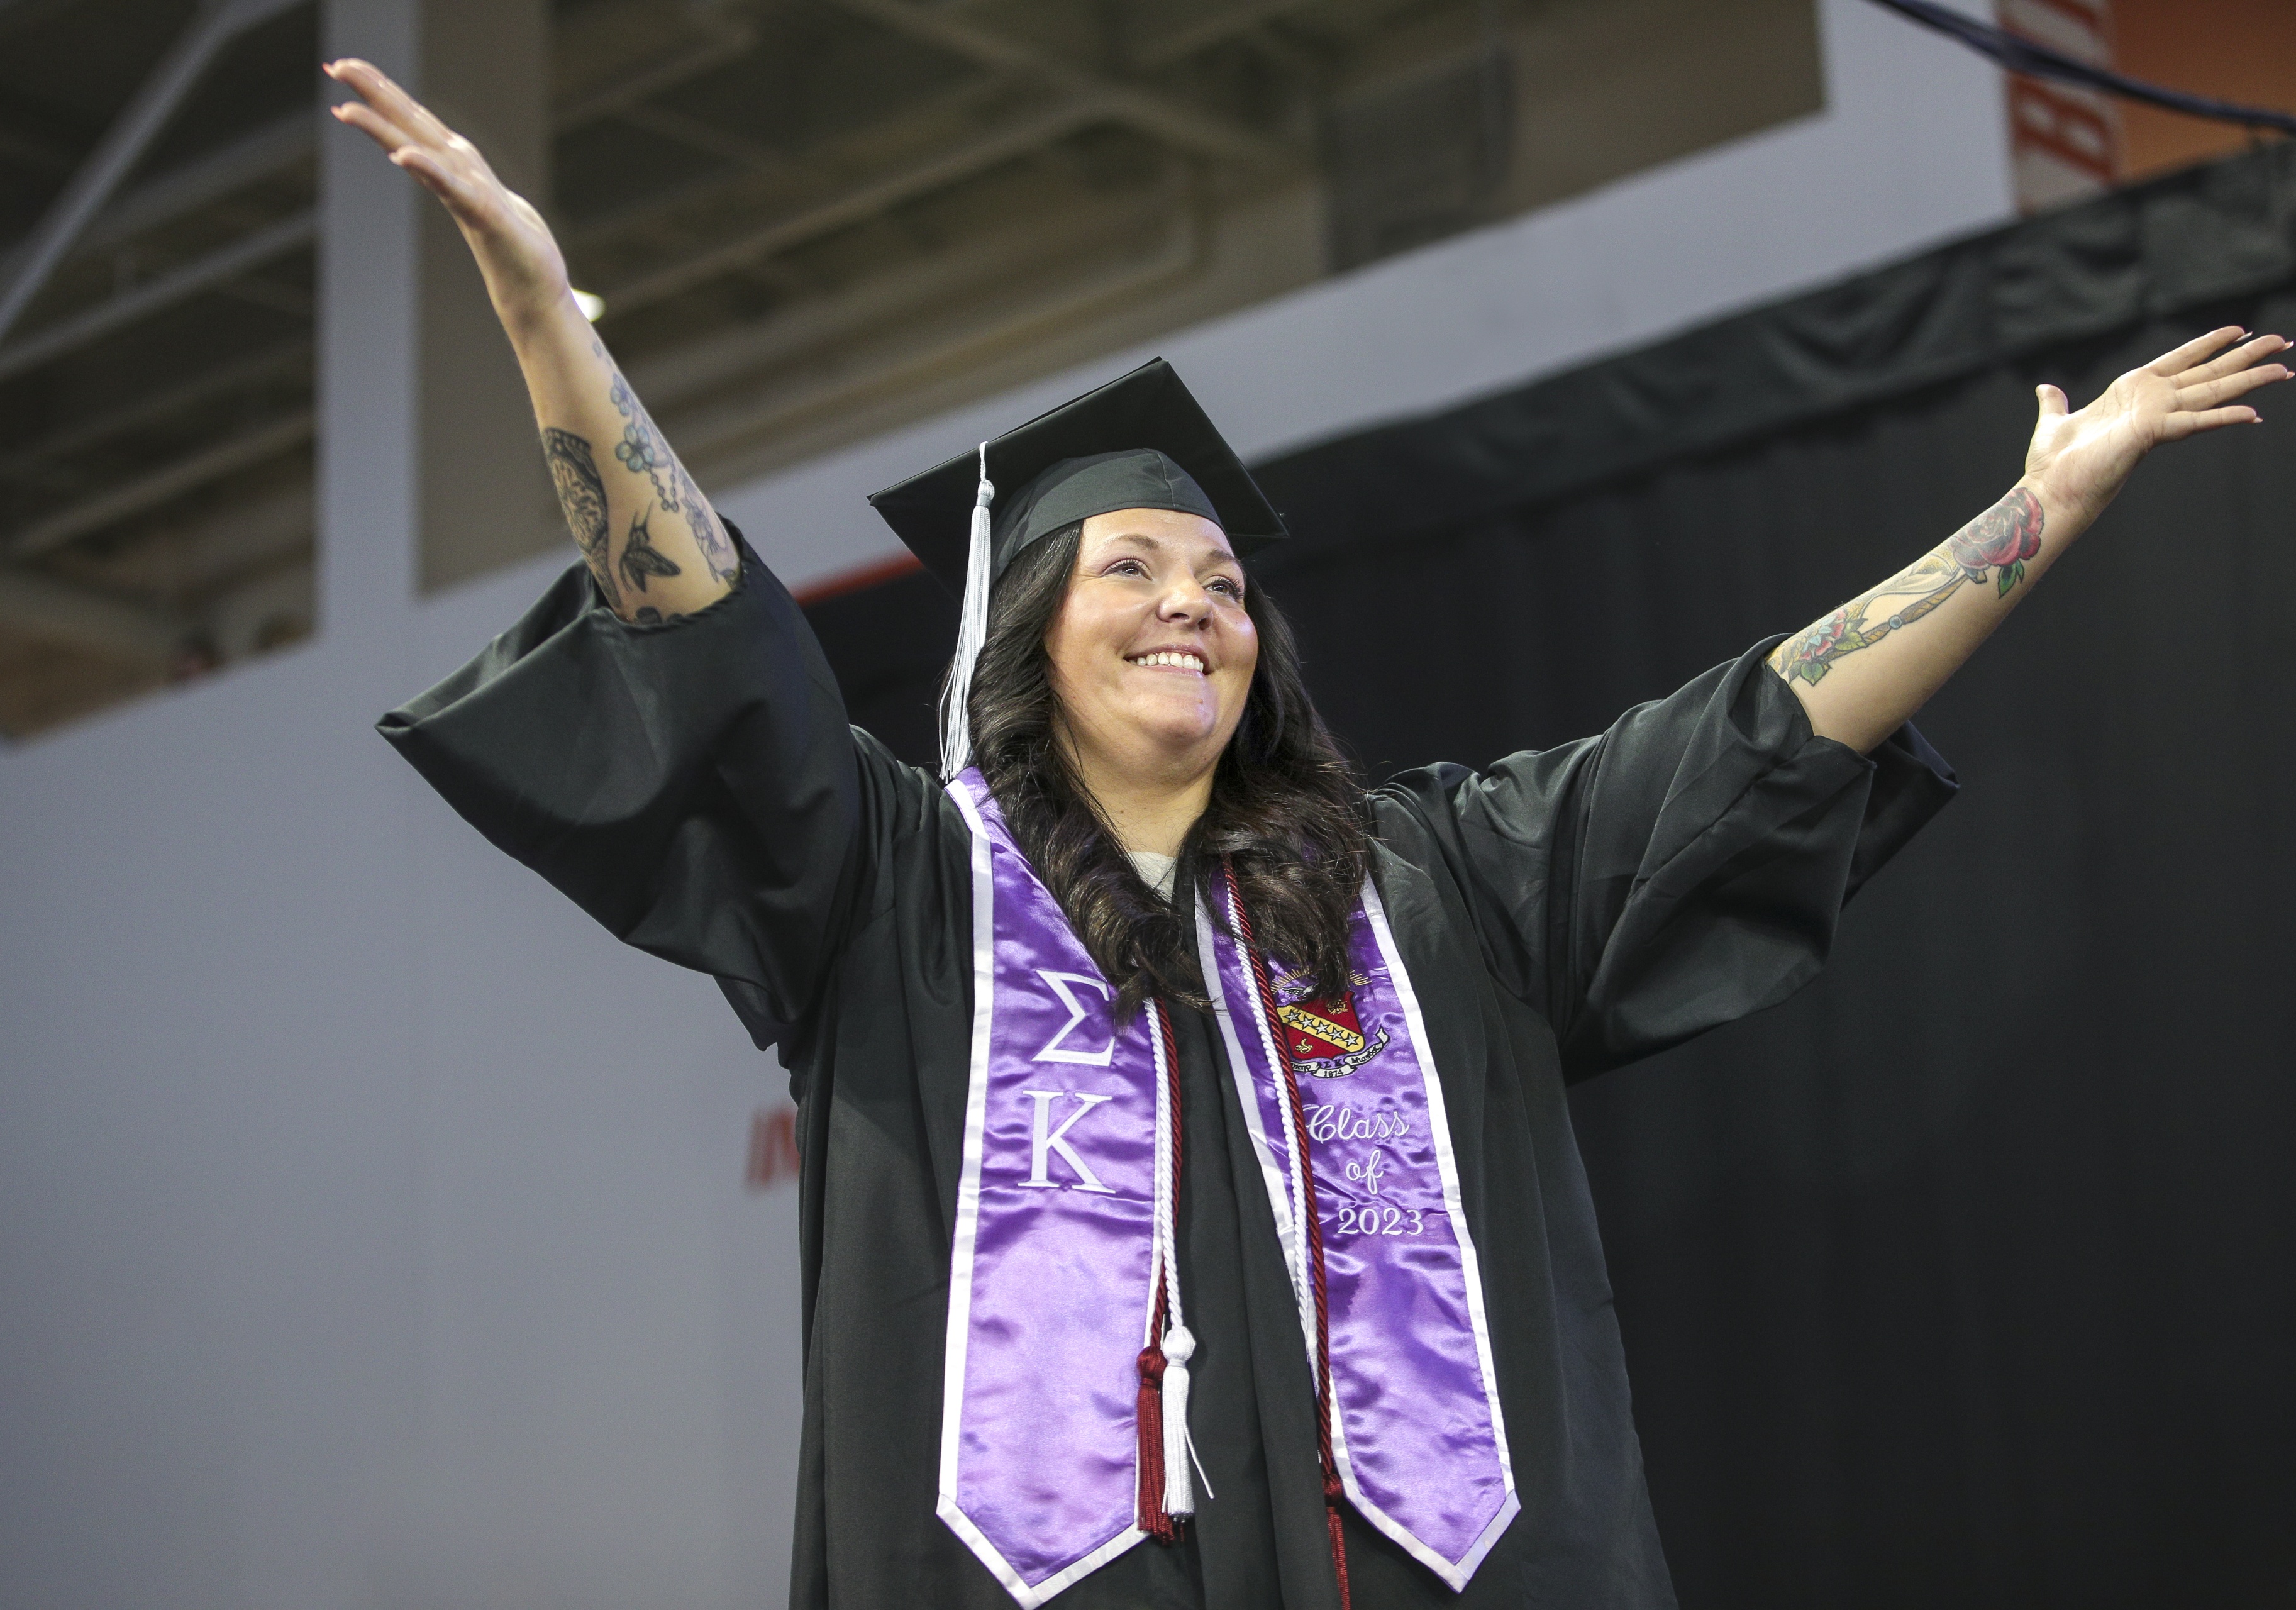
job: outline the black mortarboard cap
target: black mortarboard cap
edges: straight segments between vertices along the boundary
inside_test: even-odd
[[[993,483],[991,581],[1029,544],[1078,520],[1123,508],[1177,509],[1214,520],[1240,557],[1287,534],[1283,522],[1169,365],[1160,357],[986,443],[986,478]],[[971,521],[982,468],[980,456],[970,452],[872,496],[870,502],[928,570],[962,596],[967,579]]]

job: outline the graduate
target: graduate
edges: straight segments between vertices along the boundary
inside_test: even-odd
[[[2079,413],[2045,385],[2026,474],[1998,503],[1892,578],[1792,638],[1767,640],[1587,741],[1469,768],[1434,764],[1365,792],[1316,718],[1287,628],[1249,565],[1285,528],[1169,367],[1155,362],[873,498],[899,537],[964,598],[938,774],[906,766],[847,721],[836,685],[791,596],[704,500],[577,308],[548,231],[472,150],[367,63],[327,70],[358,97],[336,110],[446,203],[469,239],[529,383],[548,461],[584,561],[472,664],[382,722],[382,732],[472,824],[632,945],[716,977],[761,1043],[777,1044],[799,1102],[806,1354],[793,1606],[1659,1607],[1674,1602],[1644,1482],[1618,1331],[1564,1088],[1789,997],[1821,966],[1844,903],[1953,793],[1952,775],[1906,721],[2082,532],[2152,446],[2257,417],[2240,398],[2286,375],[2281,339],[2221,329],[2126,376]],[[1430,631],[1400,571],[1393,594],[1365,602],[1365,653],[1404,657]]]

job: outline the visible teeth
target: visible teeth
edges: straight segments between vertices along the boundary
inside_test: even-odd
[[[1137,657],[1131,662],[1144,666],[1172,667],[1189,669],[1202,674],[1204,668],[1202,661],[1193,654],[1170,652],[1159,652]]]

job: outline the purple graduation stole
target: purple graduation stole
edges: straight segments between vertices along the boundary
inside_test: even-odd
[[[972,831],[974,1006],[964,1141],[952,1253],[938,1512],[1023,1607],[1034,1607],[1194,1507],[1185,1401],[1193,1341],[1185,1325],[1172,1225],[1179,1159],[1177,1068],[1161,1005],[1117,1023],[1109,985],[1017,847],[977,769],[947,785]],[[1292,1280],[1323,1422],[1327,1501],[1339,1497],[1453,1587],[1461,1589],[1517,1511],[1473,1246],[1464,1219],[1440,1088],[1415,998],[1369,880],[1350,920],[1351,990],[1313,1003],[1249,946],[1248,918],[1229,881],[1221,924],[1196,912],[1202,967]]]

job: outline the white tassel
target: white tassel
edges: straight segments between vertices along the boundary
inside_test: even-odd
[[[975,663],[985,642],[990,584],[992,536],[990,507],[996,489],[988,478],[985,441],[980,445],[980,476],[971,524],[966,579],[955,651],[940,702],[943,780],[953,779],[972,762],[967,703]]]
[[[1194,1509],[1189,1458],[1193,1450],[1188,1431],[1189,1359],[1193,1356],[1193,1335],[1183,1326],[1174,1326],[1161,1340],[1166,1366],[1161,1384],[1164,1447],[1165,1513],[1177,1517],[1193,1515]]]
[[[1191,1466],[1195,1452],[1188,1425],[1191,1359],[1196,1344],[1185,1326],[1178,1277],[1175,1219],[1177,1114],[1171,1099],[1169,1021],[1160,1001],[1148,1006],[1157,1080],[1151,1301],[1147,1339],[1157,1343],[1165,1361],[1160,1384],[1165,1514],[1178,1519],[1195,1513]],[[1153,1333],[1159,1317],[1168,1319],[1168,1326],[1159,1342]],[[1201,1478],[1201,1463],[1196,1462],[1193,1474]],[[1163,1300],[1160,1305],[1152,1299],[1160,1291]],[[1204,1483],[1207,1498],[1213,1497],[1209,1483]]]

